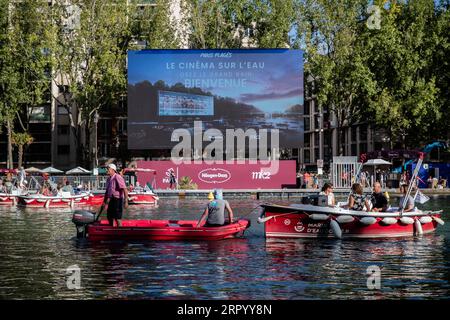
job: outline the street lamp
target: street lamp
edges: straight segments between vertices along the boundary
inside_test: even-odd
[[[93,152],[94,156],[94,159],[93,168],[97,168],[98,166],[98,129],[98,124],[99,116],[97,111],[96,110],[94,117],[95,135]]]

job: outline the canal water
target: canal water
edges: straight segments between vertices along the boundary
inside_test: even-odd
[[[448,299],[450,295],[450,197],[434,197],[421,208],[428,209],[444,209],[443,219],[447,222],[435,234],[405,239],[354,240],[306,239],[266,241],[263,234],[263,226],[257,223],[258,205],[263,201],[236,199],[229,199],[236,216],[250,218],[253,223],[244,238],[210,242],[111,242],[93,243],[75,238],[75,228],[71,221],[71,210],[0,208],[0,299],[7,299],[277,299]],[[158,208],[129,208],[124,218],[132,219],[199,219],[206,200],[178,199],[161,199]],[[376,265],[381,269],[380,290],[370,290],[367,286],[367,267]],[[71,289],[67,287],[68,275],[67,268],[78,265],[81,276],[81,289]],[[275,199],[274,203],[286,203]]]

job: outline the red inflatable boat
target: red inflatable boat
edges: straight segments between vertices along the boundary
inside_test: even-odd
[[[76,211],[73,216],[72,220],[75,224],[77,228],[77,237],[80,238],[86,237],[90,240],[218,240],[232,238],[243,235],[244,231],[250,227],[250,221],[245,219],[241,219],[231,224],[220,227],[196,227],[198,220],[122,220],[122,227],[111,227],[106,220],[95,222],[95,215],[88,211]]]

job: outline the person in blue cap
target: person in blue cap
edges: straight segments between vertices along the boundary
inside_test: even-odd
[[[205,227],[217,227],[222,226],[226,224],[225,217],[225,208],[228,213],[228,222],[229,224],[233,223],[233,212],[227,200],[223,200],[222,190],[214,190],[213,194],[214,196],[214,200],[210,201],[206,207],[199,221],[198,222],[196,227],[200,227],[204,219],[206,219]]]

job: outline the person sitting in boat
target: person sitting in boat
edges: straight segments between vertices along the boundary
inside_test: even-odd
[[[362,211],[365,207],[367,211],[370,211],[370,206],[366,198],[365,197],[364,198],[362,185],[358,183],[354,183],[352,186],[352,191],[349,197],[348,204],[344,206],[350,210],[361,211]]]
[[[413,197],[410,195],[406,198],[406,196],[408,189],[408,184],[402,184],[400,188],[400,190],[402,193],[403,194],[399,201],[399,205],[400,211],[403,206],[403,202],[405,201],[405,197],[406,199],[406,203],[403,212],[408,212],[413,211],[415,210],[415,206]]]
[[[136,189],[135,188],[133,184],[130,184],[128,188],[129,193],[130,192],[132,192]]]
[[[214,196],[214,200],[210,201],[207,205],[201,217],[196,226],[196,227],[200,227],[203,221],[206,217],[206,222],[205,227],[217,227],[225,225],[225,208],[228,212],[229,224],[233,223],[233,212],[227,200],[223,200],[222,192],[219,190],[214,190],[213,194]]]
[[[326,195],[328,200],[328,206],[336,206],[335,199],[333,192],[333,186],[329,183],[325,183],[322,188],[322,191],[318,194],[321,195]]]
[[[375,182],[374,184],[372,196],[371,194],[370,198],[372,205],[372,210],[370,211],[379,212],[383,212],[387,210],[388,205],[388,201],[386,197],[382,192],[382,188],[380,183],[379,182]]]
[[[70,192],[71,196],[72,195],[74,194],[74,190],[72,186],[68,180],[66,182],[65,180],[65,185],[66,186],[62,187],[62,191],[65,192]]]

